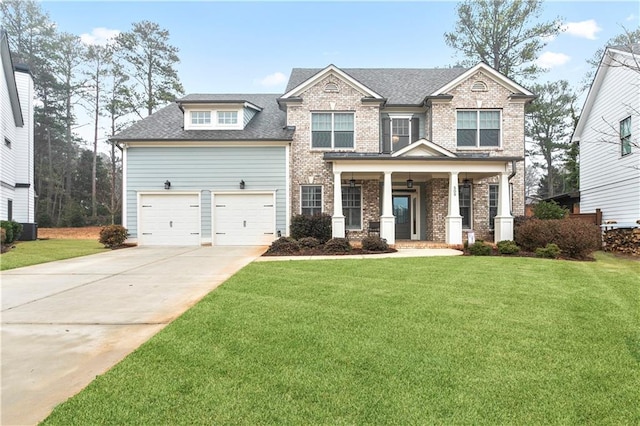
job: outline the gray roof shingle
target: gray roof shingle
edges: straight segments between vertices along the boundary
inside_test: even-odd
[[[286,114],[278,108],[277,100],[279,94],[191,94],[177,101],[190,101],[199,102],[206,101],[217,102],[246,101],[263,109],[256,114],[243,130],[183,130],[183,114],[177,103],[170,104],[119,133],[110,139],[117,141],[144,140],[170,141],[175,140],[216,140],[220,141],[233,140],[292,140],[293,130],[286,127]]]
[[[468,70],[468,68],[459,68],[438,68],[426,69],[404,68],[339,68],[344,72],[370,89],[387,99],[387,104],[396,105],[416,105],[421,104],[426,96],[430,95]],[[293,68],[285,93],[296,87],[322,70],[318,68]]]

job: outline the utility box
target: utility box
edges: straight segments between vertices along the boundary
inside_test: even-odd
[[[19,239],[21,241],[32,241],[37,239],[37,223],[21,223],[21,224],[23,228],[22,233]]]

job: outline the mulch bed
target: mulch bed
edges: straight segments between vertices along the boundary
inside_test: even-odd
[[[369,251],[354,247],[350,252],[342,253],[329,253],[325,252],[322,248],[312,249],[304,249],[297,252],[291,253],[283,253],[285,252],[277,253],[269,253],[265,252],[262,256],[328,256],[340,256],[361,255],[365,255],[387,253],[393,253],[398,251],[395,249],[389,249],[385,251]]]

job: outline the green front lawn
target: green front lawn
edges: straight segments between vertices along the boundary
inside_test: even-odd
[[[598,254],[598,262],[570,262],[528,258],[472,257],[274,262],[250,264],[105,375],[98,377],[87,389],[57,408],[44,424],[468,424],[640,424],[640,263]]]
[[[59,239],[54,239],[50,240],[41,240],[18,242],[14,243],[15,247],[8,252],[0,255],[0,270],[6,270],[48,262],[98,253],[106,250],[103,245],[96,240],[85,240],[71,239],[67,240]]]

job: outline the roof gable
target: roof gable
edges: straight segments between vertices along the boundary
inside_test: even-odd
[[[9,94],[9,99],[14,120],[16,126],[20,127],[24,126],[24,121],[20,104],[19,96],[15,79],[14,68],[10,52],[7,35],[6,31],[0,29],[0,61],[4,70],[5,78]]]
[[[334,75],[341,79],[356,89],[362,92],[367,96],[377,99],[383,99],[383,97],[348,74],[334,65],[332,64],[318,72],[309,78],[303,81],[287,91],[280,99],[286,99],[297,96],[306,90],[319,82],[327,76]]]
[[[454,158],[457,156],[450,151],[434,143],[423,138],[410,144],[398,151],[393,153],[392,157],[445,157]]]
[[[508,90],[514,93],[533,97],[534,94],[514,81],[505,76],[483,62],[481,62],[476,65],[438,89],[431,95],[435,96],[447,94],[454,88],[479,71],[483,72]]]
[[[637,57],[634,47],[633,53],[617,48],[607,47],[605,51],[598,67],[592,83],[590,87],[576,127],[572,136],[572,142],[579,142],[595,102],[598,94],[605,79],[609,69],[614,65],[613,62],[616,61],[615,56],[620,55],[631,57]]]

